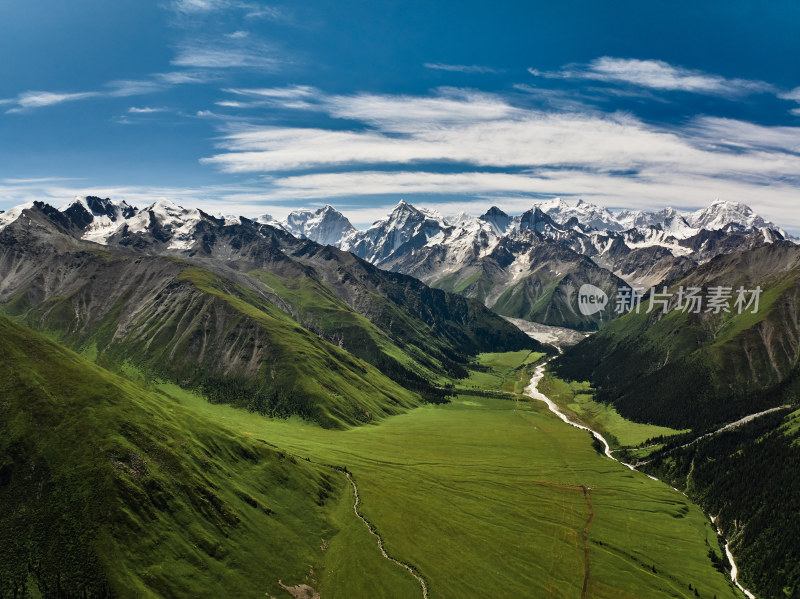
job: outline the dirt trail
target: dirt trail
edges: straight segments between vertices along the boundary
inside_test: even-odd
[[[594,511],[589,492],[590,491],[589,487],[583,486],[582,488],[588,511],[588,518],[583,530],[584,558],[584,577],[581,595],[581,599],[586,599],[589,580],[590,578],[590,550],[588,540],[588,532],[594,518]]]
[[[375,529],[358,510],[359,498],[358,487],[349,472],[344,473],[353,488],[354,494],[354,499],[353,510],[355,514],[364,524],[372,535],[376,537],[378,546],[383,557],[388,560],[405,569],[418,581],[421,587],[423,599],[428,599],[428,592],[427,585],[424,579],[413,567],[390,556],[385,550],[382,538]]]

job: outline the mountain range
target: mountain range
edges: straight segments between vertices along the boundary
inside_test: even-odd
[[[763,219],[742,203],[718,202],[692,213],[680,213],[670,208],[658,212],[624,211],[615,212],[581,201],[571,204],[558,199],[540,202],[521,214],[512,217],[496,207],[477,217],[462,213],[448,219],[433,211],[417,208],[401,201],[390,215],[362,231],[344,227],[336,245],[388,270],[410,274],[433,286],[478,299],[501,315],[553,325],[589,330],[604,326],[616,316],[611,305],[591,316],[577,311],[576,293],[582,284],[592,284],[613,297],[620,288],[647,289],[667,279],[676,277],[720,254],[752,248],[790,238],[780,227]],[[328,239],[342,216],[328,206],[313,213],[315,219],[330,224],[324,227]],[[286,230],[300,236],[310,234],[294,225],[296,215],[290,215],[283,225]]]
[[[280,222],[266,214],[251,221],[242,217],[213,216],[196,209],[188,210],[162,199],[141,210],[98,197],[79,197],[59,211],[68,218],[82,239],[106,245],[155,245],[164,251],[186,251],[198,244],[209,226],[236,225],[245,222],[285,232],[295,237],[345,250],[385,270],[411,275],[433,287],[477,299],[503,316],[582,330],[600,329],[617,316],[612,301],[602,310],[589,316],[578,311],[576,296],[582,284],[592,284],[613,298],[620,289],[633,288],[641,293],[662,282],[680,276],[713,257],[786,240],[796,241],[780,227],[759,217],[746,205],[721,200],[695,212],[679,212],[670,208],[654,212],[624,210],[615,212],[580,200],[572,204],[560,199],[538,202],[522,214],[511,216],[494,206],[478,217],[462,213],[451,218],[401,201],[387,217],[360,231],[343,215],[330,205],[314,210],[296,210]],[[0,214],[0,229],[16,219],[28,204]]]
[[[383,271],[345,251],[296,238],[280,229],[244,218],[222,219],[160,201],[140,211],[97,198],[81,198],[60,210],[39,202],[9,212],[0,228],[0,305],[4,312],[80,351],[90,353],[100,365],[115,368],[127,366],[201,391],[208,397],[279,417],[295,414],[329,427],[371,421],[426,401],[443,401],[439,380],[444,377],[463,376],[470,357],[487,348],[500,351],[540,347],[538,343],[473,299],[431,288],[410,276]]]

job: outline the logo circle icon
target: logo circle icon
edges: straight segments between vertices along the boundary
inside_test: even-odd
[[[577,295],[579,311],[586,316],[590,316],[603,310],[608,303],[608,296],[603,290],[591,284],[583,284],[580,288]]]

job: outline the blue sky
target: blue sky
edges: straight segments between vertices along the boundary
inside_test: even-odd
[[[280,218],[293,208],[334,204],[359,225],[376,220],[401,198],[451,214],[463,209],[478,214],[494,203],[510,212],[523,211],[535,198],[580,198],[613,208],[699,208],[719,198],[744,202],[794,233],[800,231],[800,45],[800,5],[794,0],[754,1],[545,2],[425,2],[351,1],[268,4],[253,0],[78,0],[72,3],[32,0],[0,4],[0,210],[37,198],[59,205],[78,193],[108,196],[143,206],[160,197],[215,212],[253,216],[268,212]]]

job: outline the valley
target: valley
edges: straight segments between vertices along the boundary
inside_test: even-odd
[[[742,597],[730,578],[727,552],[732,550],[747,588],[766,589],[764,559],[790,560],[792,544],[783,558],[764,546],[781,535],[765,524],[788,499],[774,484],[764,489],[764,509],[731,497],[729,472],[750,471],[763,453],[793,464],[791,437],[783,436],[796,388],[798,250],[794,244],[731,225],[722,233],[728,248],[670,282],[670,286],[759,285],[764,291],[759,314],[656,312],[647,309],[577,320],[572,296],[583,275],[598,285],[623,285],[610,270],[571,248],[565,227],[537,209],[512,221],[532,225],[497,239],[516,250],[495,264],[496,273],[524,259],[541,277],[492,297],[503,318],[459,284],[427,284],[411,276],[381,269],[355,255],[253,220],[220,218],[159,201],[142,211],[90,197],[58,210],[40,202],[21,208],[0,222],[0,291],[6,376],[0,472],[6,562],[0,596],[219,596],[224,593],[320,597]],[[25,499],[36,488],[45,489],[43,508]],[[76,450],[60,458],[52,452],[66,438]],[[790,469],[772,474],[791,490]],[[791,590],[795,575],[788,569],[780,584]],[[689,394],[683,379],[688,371],[698,393]],[[760,532],[736,524],[758,521]],[[424,213],[400,206],[407,218]],[[782,526],[795,526],[788,510]]]
[[[214,585],[256,587],[274,597],[288,597],[285,587],[310,586],[322,597],[420,597],[420,584],[406,570],[382,557],[374,538],[353,512],[354,498],[348,476],[358,485],[358,510],[381,537],[386,554],[419,572],[431,597],[580,596],[585,584],[587,597],[692,597],[696,588],[701,596],[736,597],[724,574],[714,569],[710,554],[723,559],[714,527],[684,496],[595,452],[586,433],[567,426],[538,403],[518,394],[504,398],[461,394],[445,405],[430,404],[383,420],[380,424],[331,431],[298,419],[276,420],[204,399],[173,384],[119,379],[42,339],[26,349],[14,340],[38,338],[15,325],[5,324],[5,351],[48,352],[54,369],[62,358],[87,373],[82,378],[102,376],[160,407],[146,407],[151,420],[162,412],[172,424],[159,424],[167,444],[162,450],[133,439],[136,449],[122,451],[124,467],[114,478],[131,469],[131,483],[145,492],[121,497],[125,512],[145,500],[141,523],[150,533],[105,555],[99,567],[119,596],[132,596],[133,589],[177,596],[213,596]],[[184,487],[190,501],[205,485],[224,501],[216,508],[232,522],[215,524],[202,533],[162,525],[159,539],[146,521],[180,516],[171,497],[179,480],[166,472],[166,453],[199,435],[200,427],[211,427],[201,442],[213,450],[217,461],[233,457],[213,435],[224,435],[225,441],[273,458],[297,474],[281,474],[271,483],[251,477],[253,487],[242,487],[245,464],[219,462],[220,472],[232,482],[198,473],[200,486]],[[471,380],[490,377],[489,389],[513,389],[530,379],[531,367],[544,356],[520,352],[485,356]],[[182,551],[190,560],[167,579],[144,567],[149,554],[140,543],[159,543],[164,557],[180,555],[163,542],[188,543]],[[254,563],[240,561],[231,543],[263,542],[265,551],[280,551],[285,557],[255,571]],[[328,490],[308,506],[285,493],[300,493],[315,477]],[[119,538],[121,521],[104,520],[97,534],[107,543]],[[90,439],[108,425],[99,417],[83,421],[83,435]],[[40,368],[28,389],[46,388],[52,375]],[[271,508],[260,516],[250,515],[250,502]],[[191,545],[200,537],[212,544],[201,551]],[[271,521],[274,531],[265,537],[258,529]],[[125,411],[130,409],[124,395],[117,400]],[[18,430],[26,407],[14,419]],[[148,482],[163,470],[158,486]],[[0,500],[13,488],[0,487]],[[53,415],[63,408],[54,398]]]
[[[361,511],[382,535],[388,554],[412,565],[428,581],[430,597],[580,596],[584,578],[584,549],[588,550],[592,573],[588,585],[588,597],[645,597],[694,596],[688,585],[698,588],[702,596],[737,597],[722,574],[713,568],[707,552],[722,556],[712,524],[682,495],[595,452],[588,434],[568,427],[538,403],[521,396],[517,401],[461,394],[448,405],[423,407],[389,419],[378,426],[326,432],[298,422],[255,421],[251,416],[175,391],[183,403],[210,414],[233,429],[270,441],[298,456],[346,467],[357,482],[362,500]],[[586,542],[581,538],[589,516],[583,489],[587,489],[594,515]],[[346,596],[333,588],[321,596]]]
[[[181,0],[103,2],[0,2],[0,491],[0,599],[800,599],[800,70],[800,2],[469,2]]]

